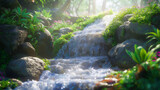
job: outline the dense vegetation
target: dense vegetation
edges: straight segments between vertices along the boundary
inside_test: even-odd
[[[74,36],[74,32],[82,30],[88,25],[94,22],[95,20],[103,18],[106,15],[113,14],[112,9],[94,16],[96,9],[94,11],[94,4],[90,5],[90,0],[83,2],[80,0],[76,3],[77,0],[65,0],[67,1],[59,0],[35,0],[34,5],[31,1],[24,0],[25,3],[21,3],[24,1],[19,1],[19,5],[17,5],[21,7],[2,9],[0,8],[1,12],[0,13],[0,24],[16,25],[26,30],[28,33],[27,39],[29,40],[35,49],[36,49],[38,41],[36,35],[37,37],[37,32],[43,32],[46,28],[51,34],[53,41],[54,48],[53,49],[54,56],[56,56],[58,52],[62,47],[65,44],[70,41],[70,39]],[[148,42],[154,42],[149,49],[144,49],[143,47],[135,45],[133,52],[126,50],[127,54],[138,64],[134,67],[124,71],[116,71],[110,75],[106,76],[107,78],[114,77],[118,79],[118,83],[114,87],[115,89],[126,90],[134,89],[143,90],[141,89],[148,90],[155,89],[159,88],[160,82],[160,50],[159,52],[160,46],[160,29],[156,29],[152,32],[146,33]],[[117,28],[124,23],[123,19],[125,15],[130,14],[134,15],[128,20],[132,22],[137,22],[141,24],[146,24],[151,25],[153,16],[160,13],[160,7],[154,2],[144,8],[138,8],[138,4],[131,8],[125,9],[120,11],[113,20],[106,28],[105,32],[103,34],[105,40],[112,37],[112,46],[117,45],[116,37],[115,33]],[[18,86],[17,82],[13,82],[10,80],[5,80],[4,73],[8,64],[12,57],[2,48],[0,48],[0,90],[8,88],[6,87],[14,88]],[[88,15],[94,15],[92,16],[79,16],[85,8],[80,6],[82,2],[83,7],[88,4]],[[50,65],[50,60],[41,58],[45,62],[44,70],[50,70],[49,64]],[[63,28],[68,28],[70,31],[64,34],[61,34],[60,30]],[[74,10],[77,10],[76,14],[77,18],[75,22],[71,19],[73,18],[70,14],[74,15]],[[114,3],[118,8],[117,2],[122,4],[125,0],[120,0]],[[49,22],[47,26],[40,17],[44,19]],[[115,1],[113,0],[109,0],[110,3]],[[132,2],[136,0],[131,0],[128,4]],[[26,11],[33,9],[35,11]],[[26,7],[27,2],[30,4]],[[140,0],[143,1],[149,1],[147,0]],[[95,4],[95,1],[91,2]],[[75,8],[76,9],[72,9],[72,7]],[[146,4],[148,3],[142,2]],[[31,8],[28,6],[32,6]],[[102,9],[104,10],[104,6]]]
[[[113,88],[115,89],[122,90],[129,90],[134,88],[136,90],[145,90],[158,89],[159,87],[160,81],[160,50],[160,30],[158,29],[154,29],[153,32],[146,33],[146,38],[149,38],[148,43],[153,41],[154,42],[147,51],[143,47],[135,45],[134,48],[134,52],[133,52],[126,50],[126,51],[131,58],[137,63],[137,65],[127,70],[121,71],[116,71],[110,75],[106,76],[106,78],[117,78],[118,82],[119,83],[115,84]],[[124,23],[123,21],[123,17],[127,14],[133,14],[133,15],[129,20],[129,21],[134,22],[138,22],[138,23],[151,25],[152,16],[157,14],[160,13],[160,8],[158,5],[154,4],[155,5],[150,5],[144,8],[136,9],[138,8],[131,8],[121,12],[117,15],[106,29],[106,30],[104,33],[104,38],[106,39],[110,37],[112,37],[114,41],[115,42],[116,42],[115,37],[115,31],[118,27]],[[114,45],[116,45],[115,43]]]
[[[152,16],[157,14],[160,13],[160,7],[156,4],[151,5],[153,4],[150,5],[144,8],[138,8],[134,7],[121,11],[120,10],[120,14],[119,12],[110,24],[109,24],[104,33],[104,37],[106,41],[110,36],[114,42],[113,45],[113,46],[117,44],[117,42],[115,38],[116,35],[115,34],[116,29],[121,25],[124,23],[123,19],[125,15],[129,14],[133,14],[133,15],[129,20],[129,21],[134,22],[136,22],[146,24],[151,24]]]
[[[72,22],[68,20],[69,21],[58,20],[60,21],[54,21],[54,23],[50,26],[49,30],[52,34],[54,38],[55,42],[54,40],[54,49],[53,51],[55,56],[58,52],[60,48],[61,49],[63,45],[69,41],[73,35],[73,32],[81,30],[83,30],[84,27],[94,22],[94,21],[103,17],[106,15],[113,14],[113,11],[108,11],[104,13],[102,13],[96,16],[86,17],[81,17],[78,19],[76,21],[73,25]],[[71,30],[70,32],[66,34],[61,36],[60,38],[59,35],[59,30],[62,28],[70,28]]]

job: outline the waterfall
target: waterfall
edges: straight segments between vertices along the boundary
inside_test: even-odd
[[[55,60],[51,60],[51,71],[44,71],[41,76],[39,81],[30,81],[24,82],[22,86],[17,87],[16,90],[89,90],[87,89],[92,90],[94,87],[96,82],[103,80],[106,75],[112,72],[112,69],[110,69],[111,66],[108,60],[107,53],[107,48],[105,44],[104,37],[103,39],[102,33],[112,20],[114,16],[115,15],[108,15],[104,17],[104,18],[96,20],[95,22],[87,26],[81,31],[75,32],[75,36],[66,44],[59,51]]]

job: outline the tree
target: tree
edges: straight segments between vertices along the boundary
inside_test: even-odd
[[[64,4],[59,10],[62,12],[66,11],[69,7],[71,3],[71,0],[66,0]]]
[[[105,11],[106,7],[106,1],[108,0],[103,0],[102,9],[103,13]]]
[[[93,0],[92,5],[93,9],[92,7],[93,14],[96,14],[96,0]]]
[[[78,17],[79,16],[78,13],[79,8],[83,0],[80,0],[80,1],[76,9],[76,13]]]
[[[88,11],[88,17],[90,15],[91,11],[91,0],[89,0]]]

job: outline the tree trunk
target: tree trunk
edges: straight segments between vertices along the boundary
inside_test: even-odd
[[[93,0],[93,5],[92,3],[93,9],[93,14],[96,14],[96,0]]]
[[[106,1],[108,0],[103,0],[102,8],[102,12],[104,12],[106,8]]]
[[[80,1],[76,9],[76,13],[78,17],[79,16],[78,13],[79,8],[83,0],[80,0]]]
[[[91,11],[91,0],[89,0],[88,11],[88,17],[90,15]]]
[[[66,0],[65,4],[64,4],[59,10],[62,12],[66,11],[69,7],[71,3],[71,0]]]

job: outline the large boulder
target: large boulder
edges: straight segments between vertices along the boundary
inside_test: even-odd
[[[129,20],[133,15],[134,14],[128,14],[124,16],[123,20],[124,22]]]
[[[9,53],[7,54],[12,54],[14,50],[16,50],[19,45],[23,43],[24,43],[24,42],[27,37],[27,32],[24,30],[20,30],[17,26],[9,25],[0,25],[0,48],[6,49],[4,50],[7,52]]]
[[[151,24],[160,29],[160,13],[156,14],[151,17]]]
[[[49,26],[50,24],[49,20],[42,15],[41,15],[37,18],[40,19],[42,24],[45,26]]]
[[[22,44],[18,46],[18,47],[15,51],[14,53],[17,55],[14,55],[14,58],[20,58],[26,56],[34,56],[35,57],[36,56],[36,52],[35,49],[30,42],[26,42]]]
[[[30,80],[39,80],[39,78],[41,74],[44,69],[44,62],[40,59],[36,57],[25,57],[21,58],[18,59],[14,60],[13,60],[8,64],[6,72],[8,77],[14,78],[18,78],[23,81]]]
[[[141,46],[145,45],[141,42],[137,40],[133,39],[131,39],[124,41],[124,42],[117,45],[111,49],[108,53],[110,59],[109,59],[112,65],[114,66],[118,66],[118,67],[123,69],[130,68],[136,64],[126,52],[126,49],[130,51],[134,51],[134,45],[136,44],[140,46]]]
[[[119,27],[116,31],[116,39],[118,42],[122,42],[128,39],[135,39],[145,41],[146,39],[146,33],[153,31],[154,27],[153,25],[141,24],[127,21],[125,22],[124,23],[124,24],[120,26]]]
[[[50,33],[46,28],[43,32],[41,31],[38,32],[37,40],[38,40],[37,46],[36,49],[39,56],[43,58],[53,58],[53,41],[52,37]]]
[[[59,31],[59,36],[70,33],[71,32],[73,32],[73,30],[67,27],[68,28],[61,28]]]

